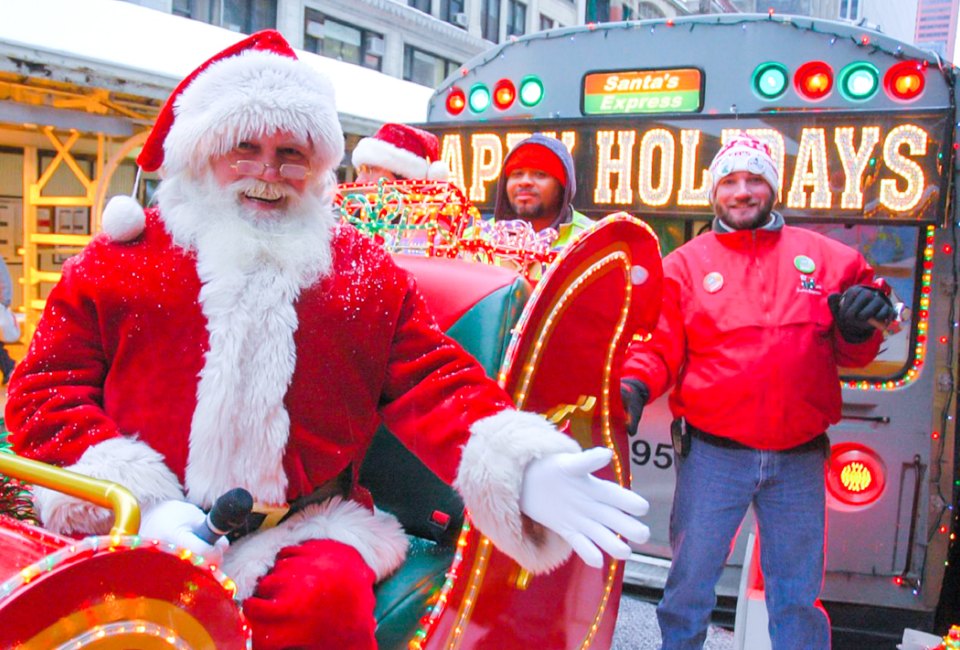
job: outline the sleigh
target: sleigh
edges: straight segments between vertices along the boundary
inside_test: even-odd
[[[630,337],[651,332],[658,316],[662,274],[656,238],[644,224],[623,214],[606,218],[572,243],[549,265],[535,288],[517,271],[444,256],[396,255],[396,261],[414,275],[441,328],[462,344],[511,395],[520,409],[544,413],[584,447],[603,445],[615,451],[613,463],[597,474],[629,487],[627,448],[617,370]],[[0,515],[0,648],[248,648],[249,632],[227,576],[181,549],[137,537],[138,505],[125,489],[0,452],[0,475],[57,489],[114,509],[116,520],[111,535],[78,541],[52,534],[32,524]],[[513,649],[610,648],[619,600],[623,564],[608,557],[600,570],[586,566],[576,556],[549,574],[532,576],[496,548],[473,526],[457,494],[417,460],[385,429],[380,430],[360,473],[379,508],[393,513],[403,524],[412,544],[404,566],[376,587],[377,640],[382,649]]]

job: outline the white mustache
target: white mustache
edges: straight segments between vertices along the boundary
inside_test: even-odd
[[[248,198],[257,199],[268,201],[276,201],[286,197],[288,193],[282,185],[277,183],[271,183],[256,179],[249,179],[241,182],[241,191],[244,196]]]

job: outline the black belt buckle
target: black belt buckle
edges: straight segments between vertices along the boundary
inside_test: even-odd
[[[684,418],[675,418],[671,424],[671,439],[675,451],[681,458],[685,458],[689,454],[690,448],[690,430],[686,423]]]

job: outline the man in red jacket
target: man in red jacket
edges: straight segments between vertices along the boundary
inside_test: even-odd
[[[875,326],[893,319],[894,309],[863,256],[849,247],[811,231],[784,225],[783,216],[772,210],[779,187],[779,172],[765,144],[742,133],[720,149],[711,165],[713,230],[692,240],[664,258],[664,301],[658,326],[649,342],[633,342],[625,365],[622,392],[634,431],[645,403],[669,390],[678,476],[669,532],[673,559],[658,617],[665,649],[701,648],[715,600],[714,589],[747,506],[753,504],[759,527],[770,631],[774,649],[810,650],[830,647],[829,620],[816,603],[823,577],[825,512],[824,461],[829,444],[824,431],[840,419],[841,395],[837,366],[863,366],[875,358],[884,334]]]
[[[16,452],[129,487],[144,512],[140,534],[186,547],[210,559],[223,554],[223,569],[235,580],[257,649],[374,648],[374,584],[402,564],[408,543],[398,520],[374,508],[369,494],[357,483],[358,472],[380,420],[437,475],[458,489],[475,523],[498,547],[532,572],[548,572],[577,552],[589,565],[602,565],[602,550],[623,559],[630,549],[616,534],[643,540],[647,529],[634,518],[647,504],[628,490],[590,475],[611,460],[608,449],[583,450],[540,416],[514,410],[509,398],[466,352],[439,330],[413,280],[382,248],[350,227],[339,226],[331,200],[335,169],[343,156],[343,137],[329,80],[298,58],[277,31],[256,33],[219,54],[188,76],[171,95],[137,160],[143,169],[162,172],[156,210],[112,201],[104,216],[104,233],[68,262],[9,389],[6,418]],[[249,490],[261,515],[235,543],[211,545],[193,532],[217,497],[237,486]],[[37,490],[37,506],[44,525],[60,533],[106,533],[112,519],[106,510],[50,490]]]

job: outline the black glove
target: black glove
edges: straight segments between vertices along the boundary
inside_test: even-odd
[[[643,410],[649,399],[650,394],[649,389],[643,382],[638,379],[629,377],[621,379],[621,394],[622,400],[627,416],[627,429],[628,435],[633,435],[636,433]]]
[[[891,301],[883,292],[876,288],[862,285],[856,285],[849,288],[841,294],[835,293],[828,296],[828,304],[843,339],[850,343],[862,343],[871,337],[875,328],[874,323],[888,323],[895,317],[896,313]]]

